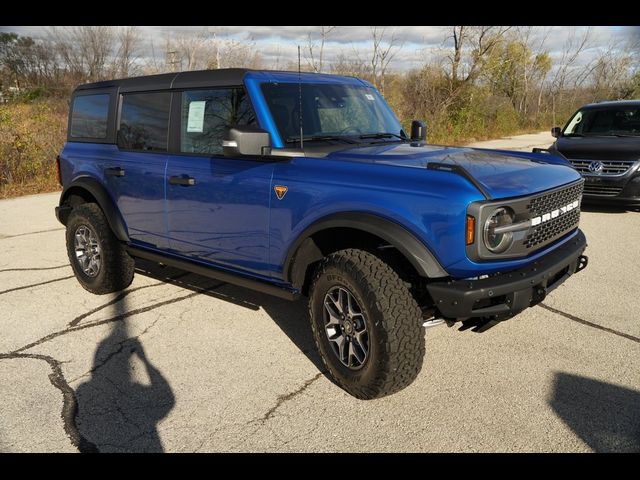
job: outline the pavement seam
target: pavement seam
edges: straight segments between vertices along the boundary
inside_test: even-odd
[[[0,273],[7,272],[31,271],[40,271],[49,270],[60,269],[66,267],[70,267],[69,263],[68,264],[50,267],[26,268],[12,268],[4,269],[0,270]]]
[[[549,306],[543,303],[538,304],[543,308],[551,312],[562,316],[568,319],[587,326],[610,333],[635,342],[640,344],[640,338],[612,329],[603,326],[580,318],[571,314],[562,311]]]
[[[74,278],[74,274],[69,276],[63,277],[50,280],[38,283],[28,285],[9,289],[8,290],[0,291],[0,295],[12,292],[30,288],[44,285],[61,281],[69,279]]]
[[[31,235],[43,233],[58,231],[65,230],[65,228],[52,228],[54,229],[40,230],[42,231],[29,232],[12,235],[0,235],[0,240],[5,239],[15,238],[18,237]]]

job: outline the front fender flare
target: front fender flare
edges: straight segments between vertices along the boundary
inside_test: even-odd
[[[441,278],[449,276],[426,246],[404,227],[391,220],[371,214],[359,212],[345,212],[328,216],[315,222],[304,230],[292,244],[289,248],[283,267],[283,273],[285,281],[295,284],[300,283],[301,275],[300,269],[296,260],[301,256],[316,257],[318,253],[317,248],[311,239],[314,234],[323,230],[345,227],[363,231],[378,236],[401,252],[421,276],[428,278]]]

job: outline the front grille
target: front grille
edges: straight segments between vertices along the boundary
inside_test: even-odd
[[[548,194],[541,195],[530,200],[530,202],[526,207],[531,215],[533,217],[547,213],[556,209],[567,205],[575,200],[580,198],[583,190],[583,181],[564,189],[557,190]]]
[[[523,241],[523,246],[527,249],[547,244],[576,228],[579,224],[580,210],[579,206],[576,208],[531,228]],[[572,186],[533,198],[527,206],[531,218],[545,215],[570,204],[576,200],[580,201],[583,191],[583,181]]]
[[[612,186],[598,185],[588,184],[590,185],[585,185],[584,194],[590,195],[609,196],[616,196],[620,194],[623,188],[624,187]]]
[[[525,247],[529,249],[538,245],[547,243],[564,233],[570,231],[578,225],[580,216],[580,210],[578,208],[556,218],[537,227],[525,237],[524,243]]]
[[[603,168],[600,173],[603,175],[621,175],[627,172],[633,165],[636,162],[632,160],[598,160],[603,164]],[[579,172],[589,174],[598,173],[589,171],[589,165],[596,160],[580,159],[570,159],[573,167]]]

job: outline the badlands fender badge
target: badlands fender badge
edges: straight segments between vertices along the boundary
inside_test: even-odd
[[[286,194],[288,190],[287,186],[278,185],[274,185],[274,190],[278,199],[282,200]]]

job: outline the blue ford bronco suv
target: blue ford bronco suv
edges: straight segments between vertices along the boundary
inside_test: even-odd
[[[127,288],[133,280],[135,258],[156,262],[292,300],[307,295],[312,331],[320,355],[334,381],[357,398],[368,399],[391,394],[409,385],[420,372],[425,351],[424,327],[444,321],[451,325],[460,320],[481,331],[542,301],[547,293],[586,266],[586,238],[578,228],[583,178],[563,160],[551,155],[428,145],[424,123],[415,120],[408,135],[377,89],[359,78],[317,74],[230,69],[166,74],[80,85],[72,95],[67,141],[57,160],[63,190],[55,215],[66,227],[67,253],[78,281],[89,292],[105,294]]]

